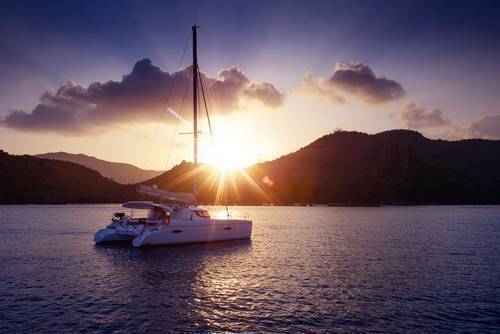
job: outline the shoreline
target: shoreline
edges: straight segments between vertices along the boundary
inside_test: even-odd
[[[272,205],[250,204],[206,204],[200,203],[199,206],[207,206],[211,207],[215,206],[222,207],[226,206],[231,207],[292,207],[297,208],[304,207],[327,208],[349,207],[356,208],[372,208],[395,207],[416,207],[420,206],[424,207],[437,206],[435,207],[452,206],[500,206],[500,203],[439,203],[395,204],[367,205],[359,204],[360,205],[352,204],[348,204],[344,205],[340,204],[331,205],[323,204],[298,205],[292,204],[276,204]],[[71,203],[0,203],[0,206],[72,206],[83,205],[81,206],[104,205],[112,205],[121,206],[124,202],[84,202],[80,203],[76,202],[75,203],[69,202]]]

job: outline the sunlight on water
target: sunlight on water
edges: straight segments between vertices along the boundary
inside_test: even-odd
[[[92,241],[93,233],[107,223],[117,205],[82,205],[38,206],[0,206],[0,260],[3,266],[0,275],[0,332],[173,332],[185,330],[264,331],[298,332],[327,330],[337,332],[442,332],[496,332],[500,316],[499,285],[500,266],[496,254],[500,254],[500,207],[392,207],[370,208],[284,207],[228,207],[235,214],[249,213],[253,220],[253,240],[145,249],[135,249],[125,246],[95,246]],[[225,207],[210,207],[212,217],[226,214]]]

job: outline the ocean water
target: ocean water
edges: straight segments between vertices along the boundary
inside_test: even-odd
[[[144,249],[135,249],[125,246],[95,246],[92,240],[94,232],[107,224],[116,205],[84,205],[34,206],[0,206],[0,333],[38,332],[140,332],[159,333],[184,331],[275,332],[400,332],[408,333],[469,332],[500,332],[500,206],[390,207],[370,208],[324,207],[232,207],[232,211],[249,213],[254,222],[252,240]],[[221,208],[211,207],[210,211],[215,215]]]

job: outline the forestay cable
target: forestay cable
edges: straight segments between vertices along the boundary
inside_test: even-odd
[[[179,76],[175,75],[174,79],[170,85],[165,101],[160,111],[160,116],[157,122],[153,137],[151,141],[143,164],[145,167],[145,165],[149,159],[152,147],[156,139],[159,127],[163,118],[164,113],[170,99],[171,94],[178,77]],[[187,40],[176,72],[180,71],[186,54],[189,43],[191,40],[191,32],[190,32]]]

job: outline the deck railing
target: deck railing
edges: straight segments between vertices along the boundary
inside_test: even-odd
[[[235,220],[250,220],[250,215],[246,212],[234,212],[230,210],[226,209],[224,212],[224,214],[219,214],[219,216],[214,218],[221,218]]]

